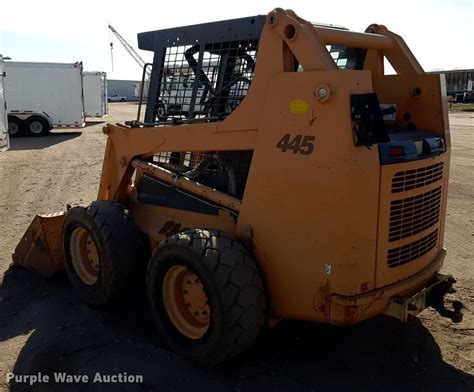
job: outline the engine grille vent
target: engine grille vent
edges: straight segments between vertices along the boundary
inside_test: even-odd
[[[405,191],[425,186],[440,180],[443,178],[443,162],[440,162],[433,165],[406,171],[397,172],[394,176],[392,182],[392,193],[396,193]]]
[[[441,201],[442,190],[441,186],[426,193],[403,199],[396,200],[391,202],[389,232],[389,242],[391,242],[406,238],[429,228],[438,222],[440,217]]]
[[[436,246],[438,234],[438,229],[424,237],[411,243],[395,248],[388,250],[387,263],[391,268],[396,267],[409,262],[418,258],[422,256],[427,253]]]

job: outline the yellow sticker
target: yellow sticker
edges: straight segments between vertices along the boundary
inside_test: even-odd
[[[305,100],[301,99],[292,99],[294,100],[290,101],[289,108],[290,112],[294,114],[303,114],[307,112],[308,110],[308,104]]]

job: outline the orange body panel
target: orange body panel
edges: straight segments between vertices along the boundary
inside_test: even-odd
[[[329,282],[330,291],[351,296],[359,292],[361,283],[367,283],[369,288],[373,287],[375,262],[379,170],[377,149],[355,148],[351,136],[350,106],[348,102],[350,94],[371,92],[370,72],[317,72],[285,73],[272,80],[268,93],[259,134],[237,228],[249,224],[252,228],[256,256],[261,264],[270,288],[273,307],[276,315],[301,319],[324,318],[324,314],[316,314],[314,307],[314,295]],[[275,145],[287,134],[315,135],[315,149],[312,155],[293,154],[292,150],[284,153]],[[313,92],[321,84],[329,85],[334,95],[324,103],[319,102]],[[308,102],[308,111],[303,114],[292,114],[289,109],[290,102],[297,98]]]
[[[158,245],[160,241],[172,235],[190,228],[197,227],[209,227],[229,233],[233,233],[235,228],[235,220],[229,212],[221,209],[218,216],[207,215],[158,206],[142,204],[137,201],[135,195],[131,196],[129,206],[130,210],[133,211],[134,219],[141,229],[147,236],[152,249]]]

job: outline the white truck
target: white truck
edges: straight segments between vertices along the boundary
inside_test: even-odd
[[[7,125],[6,104],[4,98],[4,91],[3,87],[4,83],[3,57],[0,54],[0,152],[6,151],[9,147],[9,138]]]
[[[117,94],[113,94],[107,97],[109,103],[110,102],[124,102],[128,99],[126,98],[128,97]]]
[[[84,104],[86,118],[87,117],[105,117],[108,113],[107,86],[107,76],[105,72],[83,71],[83,78]]]
[[[82,63],[42,63],[5,61],[4,70],[6,74],[5,95],[8,106],[8,124],[10,136],[19,136],[26,133],[35,136],[41,136],[47,134],[53,128],[79,128],[85,126],[83,86],[83,68]]]

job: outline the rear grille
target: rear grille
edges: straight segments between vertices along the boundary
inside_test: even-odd
[[[439,221],[440,216],[442,188],[441,186],[426,193],[403,199],[396,200],[391,202],[389,232],[389,242],[391,242],[406,238],[427,229],[435,224]]]
[[[441,180],[443,176],[443,161],[432,165],[416,169],[398,172],[394,176],[392,182],[392,193],[396,193],[405,191],[425,186],[435,182]]]
[[[438,234],[438,229],[424,237],[406,245],[399,247],[388,250],[387,263],[391,268],[407,263],[420,257],[427,253],[436,246]]]

